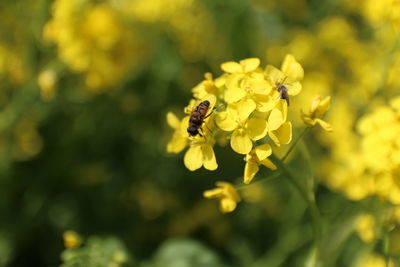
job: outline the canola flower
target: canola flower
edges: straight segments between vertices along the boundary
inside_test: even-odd
[[[225,182],[217,182],[216,184],[217,188],[210,190],[205,191],[204,193],[204,197],[209,198],[215,198],[219,199],[220,203],[220,210],[224,213],[228,213],[234,211],[237,205],[241,200],[241,199],[238,193],[233,185],[229,183]]]
[[[68,230],[70,231],[65,231],[63,234],[64,246],[67,248],[75,248],[79,247],[82,243],[83,241],[80,235],[74,231]]]
[[[332,131],[332,126],[328,123],[325,121],[321,119],[323,114],[329,109],[330,103],[330,98],[329,96],[322,99],[321,96],[317,96],[312,102],[309,111],[305,113],[302,110],[302,114],[301,116],[305,124],[310,127],[319,124],[324,130],[328,131]]]
[[[112,4],[110,0],[103,3],[95,3],[94,1],[86,0],[81,1],[75,0],[56,0],[52,6],[52,17],[45,26],[43,32],[44,39],[50,43],[56,44],[58,56],[72,71],[84,74],[86,87],[94,91],[98,91],[105,87],[117,84],[132,66],[135,66],[145,53],[142,45],[143,41],[138,36],[136,32],[130,28],[124,23],[119,11]]]
[[[187,148],[184,157],[184,164],[191,172],[203,167],[208,170],[214,170],[218,168],[217,157],[214,151],[215,144],[225,144],[227,139],[233,152],[244,155],[245,165],[243,175],[243,182],[247,184],[251,183],[262,166],[274,171],[278,167],[269,159],[275,147],[289,144],[292,139],[292,124],[288,119],[288,102],[281,94],[277,87],[284,86],[287,90],[288,96],[293,97],[300,93],[302,89],[301,81],[304,76],[304,70],[292,55],[287,55],[284,60],[280,69],[271,65],[261,68],[259,58],[250,58],[235,62],[228,62],[221,64],[221,68],[225,73],[214,79],[211,73],[207,73],[204,80],[192,89],[193,98],[184,110],[187,115],[181,119],[171,112],[167,114],[167,123],[173,130],[173,134],[167,145],[167,152],[177,154]],[[206,191],[205,196],[220,198],[223,212],[231,212],[236,208],[237,198],[229,196],[234,188],[226,183],[220,184],[218,188],[213,191]],[[205,100],[209,101],[210,105],[199,127],[199,134],[192,136],[187,132],[192,111],[198,107]],[[306,115],[310,124],[314,125],[318,123],[324,126],[329,125],[320,118],[329,108],[329,97],[321,101],[317,99],[310,110]]]

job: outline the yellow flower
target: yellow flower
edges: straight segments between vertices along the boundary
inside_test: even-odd
[[[188,125],[189,121],[189,116],[184,117],[181,121],[176,117],[176,115],[171,112],[167,112],[167,122],[169,126],[173,129],[174,129],[174,133],[170,141],[168,142],[167,147],[167,152],[170,153],[178,153],[182,151],[188,144],[188,139],[189,141],[187,130]]]
[[[254,148],[250,153],[246,155],[245,159],[246,163],[244,173],[244,182],[245,184],[249,184],[253,179],[259,170],[259,165],[263,165],[273,170],[276,170],[276,166],[267,158],[272,154],[272,149],[270,145],[268,144],[264,144]]]
[[[221,129],[225,131],[233,131],[230,142],[232,149],[236,152],[240,154],[248,154],[251,150],[253,145],[252,141],[256,141],[261,139],[267,135],[268,129],[268,125],[266,120],[258,118],[247,118],[252,111],[251,107],[248,106],[242,107],[239,105],[234,105],[232,104],[227,107],[227,110],[221,112],[216,115],[216,120],[217,126]]]
[[[57,82],[57,73],[53,70],[49,69],[43,71],[39,73],[38,77],[38,81],[37,81],[40,88],[41,98],[46,101],[50,100],[54,97],[55,93],[55,86]]]
[[[252,72],[258,68],[260,64],[260,60],[257,58],[250,58],[242,60],[238,63],[232,61],[221,64],[221,69],[226,72],[229,73],[235,73],[243,75],[243,76],[251,72]]]
[[[331,125],[325,121],[320,118],[326,113],[330,106],[330,96],[328,96],[323,99],[322,100],[321,96],[317,96],[312,102],[308,113],[303,113],[305,112],[301,111],[302,115],[301,116],[305,124],[310,127],[319,124],[323,129],[327,131],[331,131],[333,130]]]
[[[387,262],[384,256],[375,253],[371,253],[367,255],[362,255],[359,260],[355,266],[358,267],[395,267],[397,266],[393,260],[391,259]]]
[[[249,109],[250,113],[257,108],[260,111],[269,111],[274,104],[274,99],[271,95],[272,87],[265,77],[264,73],[258,67],[261,61],[257,58],[251,58],[240,61],[240,63],[232,62],[222,63],[221,68],[229,74],[226,77],[226,90],[224,96],[225,101],[228,103],[234,103],[238,102],[238,107],[242,107]]]
[[[196,170],[204,166],[205,169],[210,170],[216,170],[218,166],[213,148],[215,141],[210,137],[202,138],[203,140],[198,139],[198,140],[192,142],[189,149],[186,152],[184,158],[184,163],[187,168],[192,171]]]
[[[82,240],[80,236],[74,231],[67,231],[63,233],[64,245],[67,248],[74,248],[78,247],[82,244]]]
[[[289,144],[292,139],[292,126],[291,122],[286,122],[287,118],[287,102],[282,99],[270,113],[268,117],[268,123],[269,127],[268,131],[268,135],[275,144],[275,145],[279,146],[282,144]]]
[[[241,198],[232,184],[225,182],[217,182],[216,184],[217,188],[210,190],[205,191],[203,195],[207,198],[216,198],[220,200],[220,210],[225,213],[228,213],[234,211],[237,205],[241,200]]]
[[[265,71],[268,79],[272,86],[276,88],[279,84],[283,84],[288,90],[288,96],[295,96],[301,92],[302,86],[300,82],[304,76],[304,71],[301,65],[296,60],[293,55],[287,54],[283,62],[280,70],[275,67],[271,65],[267,66]],[[276,90],[274,90],[275,96],[279,96],[279,92]]]
[[[374,217],[370,214],[363,214],[358,217],[355,223],[355,228],[359,236],[364,242],[369,243],[373,242],[376,238],[375,227],[376,222]]]
[[[206,73],[205,76],[205,80],[203,81],[192,89],[193,96],[197,99],[202,99],[211,94],[217,96],[222,92],[222,88],[225,84],[225,76],[217,77],[219,78],[213,79],[212,73]]]
[[[144,57],[146,49],[143,45],[143,40],[135,30],[122,19],[119,11],[111,3],[91,3],[94,1],[82,0],[55,0],[52,5],[52,17],[45,25],[43,34],[45,39],[57,45],[57,53],[60,60],[67,64],[71,70],[85,75],[85,83],[92,90],[97,91],[109,86],[117,84],[128,72],[133,66],[138,67],[140,62]]]

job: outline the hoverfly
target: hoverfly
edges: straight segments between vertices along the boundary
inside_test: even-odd
[[[202,132],[202,125],[205,119],[211,115],[213,113],[206,115],[208,111],[210,106],[210,102],[207,99],[202,102],[191,112],[189,121],[189,125],[187,129],[188,134],[193,137],[198,134],[201,136],[203,135],[198,131],[201,130]]]
[[[282,99],[286,100],[287,104],[288,107],[290,103],[289,98],[288,89],[284,83],[287,77],[285,77],[285,79],[283,81],[276,84],[276,89],[280,94],[280,99]]]

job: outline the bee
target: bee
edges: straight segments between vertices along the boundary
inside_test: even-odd
[[[203,135],[198,131],[201,130],[202,132],[202,125],[205,119],[211,115],[212,113],[208,115],[206,115],[208,111],[210,106],[210,101],[206,100],[202,102],[191,112],[189,121],[189,125],[187,129],[187,131],[189,134],[189,136],[195,137],[198,133],[201,137]]]
[[[280,99],[282,99],[286,100],[287,104],[288,107],[290,103],[289,99],[288,88],[282,83],[278,83],[277,86],[277,90],[280,94]]]
[[[280,99],[282,99],[286,100],[287,104],[288,107],[290,103],[289,98],[288,89],[284,83],[287,77],[286,76],[282,82],[280,82],[276,83],[276,89],[280,94]]]

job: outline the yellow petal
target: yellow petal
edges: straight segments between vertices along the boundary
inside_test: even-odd
[[[268,134],[271,139],[275,144],[275,145],[279,147],[280,146],[280,142],[277,136],[276,137],[276,133],[272,131],[269,131]]]
[[[268,157],[272,154],[272,149],[270,145],[268,144],[264,144],[259,146],[257,146],[254,150],[253,148],[254,154],[258,157],[256,158],[260,161]]]
[[[242,67],[239,63],[231,61],[221,64],[221,69],[224,71],[228,73],[231,73],[242,72]]]
[[[237,203],[233,200],[229,198],[222,198],[220,201],[220,208],[221,212],[225,213],[229,213],[235,210]]]
[[[251,162],[246,162],[244,173],[244,181],[242,181],[246,184],[249,184],[253,179],[259,170],[258,164],[250,161]]]
[[[167,148],[167,152],[170,153],[178,153],[182,151],[186,146],[188,142],[188,138],[185,137],[180,134],[174,134],[169,142],[168,141]]]
[[[268,131],[268,125],[266,121],[263,119],[254,118],[247,120],[245,127],[247,135],[254,141],[259,140],[266,136],[266,135]]]
[[[235,87],[237,88],[228,88],[225,92],[224,98],[227,103],[234,103],[240,100],[246,96],[246,91],[239,87]]]
[[[274,86],[278,83],[282,83],[285,79],[285,74],[281,71],[275,67],[271,65],[268,65],[265,70],[267,78],[271,81],[273,86]]]
[[[240,121],[244,122],[245,121],[246,121],[250,114],[255,110],[256,106],[255,102],[251,99],[247,98],[248,99],[242,99],[237,105],[237,109]]]
[[[202,166],[203,162],[203,157],[202,153],[201,146],[197,145],[192,145],[187,151],[184,157],[184,165],[191,171],[197,170],[198,169]]]
[[[317,119],[315,120],[324,130],[329,131],[333,131],[333,127],[328,123],[320,119]]]
[[[225,84],[227,89],[233,88],[232,89],[243,87],[241,85],[241,83],[243,80],[244,74],[240,73],[234,73],[236,74],[231,74],[227,75],[226,80],[226,84]]]
[[[272,170],[276,170],[277,169],[276,165],[272,163],[269,159],[265,159],[261,161],[260,164],[264,165],[266,167]]]
[[[299,81],[303,79],[304,75],[304,71],[302,67],[296,60],[293,55],[287,54],[284,60],[281,68],[283,73],[293,79],[297,81]]]
[[[262,81],[252,83],[251,87],[254,94],[261,95],[269,95],[273,87],[270,83],[264,80]]]
[[[218,166],[214,152],[212,146],[208,144],[204,144],[203,146],[202,144],[203,160],[204,168],[210,170],[216,170]]]
[[[223,188],[214,188],[216,189],[207,190],[203,192],[203,196],[206,198],[217,198],[223,196]]]
[[[288,93],[290,96],[294,96],[298,95],[301,91],[302,90],[302,86],[300,82],[295,82],[291,83],[285,84],[286,85],[288,89]]]
[[[232,131],[237,128],[238,124],[236,118],[237,120],[237,114],[234,114],[237,112],[223,111],[216,115],[215,120],[218,127],[224,131]]]
[[[276,136],[279,140],[281,144],[287,144],[291,142],[292,138],[292,126],[290,122],[285,122],[279,129],[275,131]]]
[[[248,72],[255,71],[260,64],[260,60],[257,58],[247,58],[249,59],[241,60],[240,63],[243,67],[243,71],[247,73]]]
[[[170,112],[168,112],[166,118],[167,116],[167,122],[170,127],[174,129],[178,129],[180,126],[180,121],[174,113]]]
[[[273,109],[270,114],[270,115],[268,119],[269,130],[272,131],[277,129],[281,126],[284,121],[283,120],[283,116],[282,112],[278,109]]]
[[[320,104],[321,100],[321,96],[318,96],[314,98],[311,104],[310,111],[310,113],[314,113],[316,111]]]
[[[240,202],[241,200],[240,196],[233,185],[232,184],[227,182],[222,182],[220,181],[216,183],[219,187],[220,186],[224,187],[226,196],[235,201],[236,202]]]
[[[190,116],[187,116],[183,118],[180,124],[180,131],[182,134],[182,135],[184,134],[188,136],[189,136],[187,132],[187,128],[189,127],[189,122]]]
[[[326,97],[319,102],[318,111],[316,115],[318,117],[322,116],[330,107],[330,102],[331,98],[332,97],[328,96]]]
[[[266,112],[270,111],[274,108],[276,104],[276,100],[280,99],[279,98],[279,95],[278,97],[264,96],[258,95],[254,95],[253,97],[257,102],[257,110],[261,112]]]
[[[251,151],[252,147],[252,142],[247,134],[242,130],[235,130],[232,135],[231,140],[231,146],[234,151],[240,154],[247,154]]]
[[[287,110],[288,108],[287,103],[284,99],[280,99],[277,105],[276,104],[276,108],[280,110],[282,113],[282,117],[283,119],[281,120],[286,121],[287,117]]]

